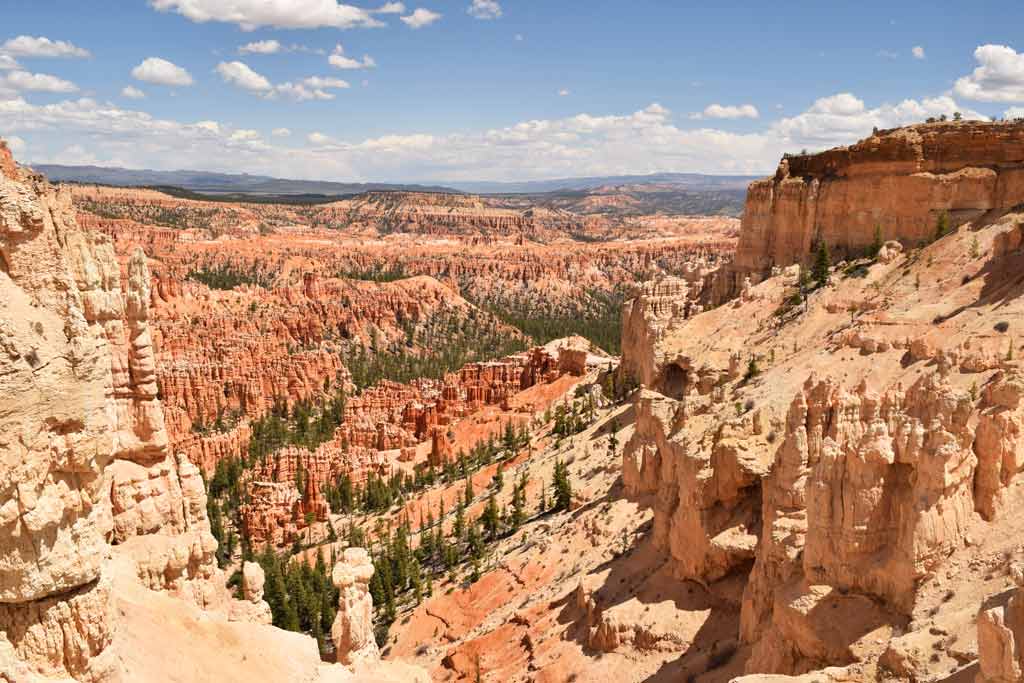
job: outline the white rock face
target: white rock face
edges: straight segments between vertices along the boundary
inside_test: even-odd
[[[95,258],[104,241],[87,238],[77,231],[68,193],[54,191],[42,178],[15,167],[5,146],[0,145],[0,444],[0,652],[12,653],[17,662],[4,669],[56,677],[72,676],[86,680],[103,676],[108,664],[101,656],[111,637],[109,591],[100,579],[100,567],[109,550],[106,540],[111,528],[109,464],[115,452],[113,388],[109,344],[96,310],[101,302],[120,303],[117,263]],[[88,273],[91,289],[82,288],[78,273]]]
[[[229,616],[232,621],[243,621],[262,624],[272,624],[272,613],[268,604],[263,599],[264,593],[265,575],[261,566],[257,563],[248,561],[243,564],[242,573],[242,590],[243,600],[233,602],[230,609]]]
[[[332,572],[333,583],[340,590],[339,607],[331,632],[336,649],[338,662],[348,665],[361,664],[378,660],[380,655],[373,631],[373,604],[368,585],[374,573],[373,564],[366,550],[362,548],[348,548]]]

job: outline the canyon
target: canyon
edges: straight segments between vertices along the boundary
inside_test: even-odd
[[[174,680],[696,681],[753,683],[883,681],[1003,683],[1024,680],[1024,521],[1024,374],[1020,369],[1024,251],[1024,123],[939,121],[874,133],[854,146],[783,158],[774,177],[752,182],[741,221],[727,217],[609,211],[606,201],[540,207],[523,198],[424,192],[372,192],[322,204],[218,201],[149,189],[52,184],[0,153],[0,680],[166,680],[177,651],[191,655]]]

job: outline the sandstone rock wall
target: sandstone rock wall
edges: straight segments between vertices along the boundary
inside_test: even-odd
[[[820,239],[829,244],[835,258],[861,252],[873,242],[877,225],[884,240],[893,239],[913,245],[932,239],[939,214],[948,210],[954,225],[970,220],[991,210],[1006,209],[1024,201],[1024,123],[951,121],[878,132],[854,145],[816,154],[792,156],[782,160],[774,177],[750,184],[734,266],[723,273],[727,283],[722,292],[735,296],[744,277],[763,279],[773,267],[809,261],[814,246]]]
[[[53,190],[42,177],[14,165],[5,146],[0,150],[0,350],[0,549],[0,643],[19,660],[13,671],[90,680],[114,676],[113,665],[106,653],[114,627],[108,585],[101,570],[112,544],[149,588],[170,591],[203,607],[227,610],[231,601],[214,557],[215,545],[206,515],[206,494],[198,469],[183,456],[172,456],[157,390],[156,370],[148,318],[150,274],[142,251],[135,251],[126,262],[124,280],[110,237],[78,228],[68,192]]]
[[[68,194],[54,192],[42,178],[16,166],[5,145],[0,146],[0,445],[0,664],[18,678],[28,674],[96,679],[108,675],[111,663],[104,654],[112,636],[110,592],[100,576],[111,524],[108,466],[118,449],[115,429],[118,416],[109,348],[99,308],[107,297],[117,297],[118,278],[92,260],[92,243],[77,232]],[[82,288],[71,263],[78,260],[93,264],[94,288]]]

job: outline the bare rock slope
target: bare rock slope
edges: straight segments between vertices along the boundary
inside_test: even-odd
[[[783,162],[782,176],[751,186],[737,263],[758,271],[767,264],[777,268],[717,308],[692,313],[686,288],[662,282],[626,304],[623,334],[624,368],[645,386],[635,398],[636,429],[623,454],[625,492],[653,508],[653,541],[669,559],[674,576],[711,587],[741,581],[739,647],[728,665],[753,676],[816,674],[806,680],[956,680],[1021,681],[1020,629],[1013,564],[1021,554],[1024,387],[1020,342],[1024,215],[1016,211],[1024,129],[1017,124],[950,123],[883,132],[853,147]],[[892,242],[876,257],[838,264],[826,285],[801,292],[796,264],[806,257],[812,235],[857,248],[871,242],[874,222],[890,226]],[[943,209],[961,213],[950,233],[937,238],[923,231]],[[878,197],[878,187],[892,190],[876,215],[860,210]],[[817,207],[799,215],[780,211],[789,199],[794,206],[817,200]],[[769,248],[754,261],[747,259],[756,244]],[[804,235],[783,249],[778,237]],[[837,234],[840,213],[848,220]]]

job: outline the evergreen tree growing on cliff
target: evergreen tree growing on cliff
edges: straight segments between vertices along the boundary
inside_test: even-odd
[[[494,540],[497,536],[500,525],[500,516],[494,492],[492,491],[489,498],[481,519],[484,528],[487,533],[490,540]]]
[[[817,284],[820,287],[826,286],[829,282],[831,265],[831,259],[827,243],[823,240],[819,241],[812,272],[812,278]]]
[[[869,252],[869,258],[876,259],[883,246],[882,234],[880,225],[876,223],[874,233],[874,237]]]
[[[949,215],[947,211],[942,211],[939,216],[936,223],[935,240],[941,239],[943,237],[949,232],[950,226]]]
[[[569,479],[568,466],[560,460],[556,461],[553,479],[553,484],[555,500],[555,511],[568,510],[570,509],[572,497],[572,490],[571,483]]]
[[[512,507],[511,524],[514,529],[518,529],[521,524],[525,521],[526,491],[527,480],[525,469],[513,489]]]

